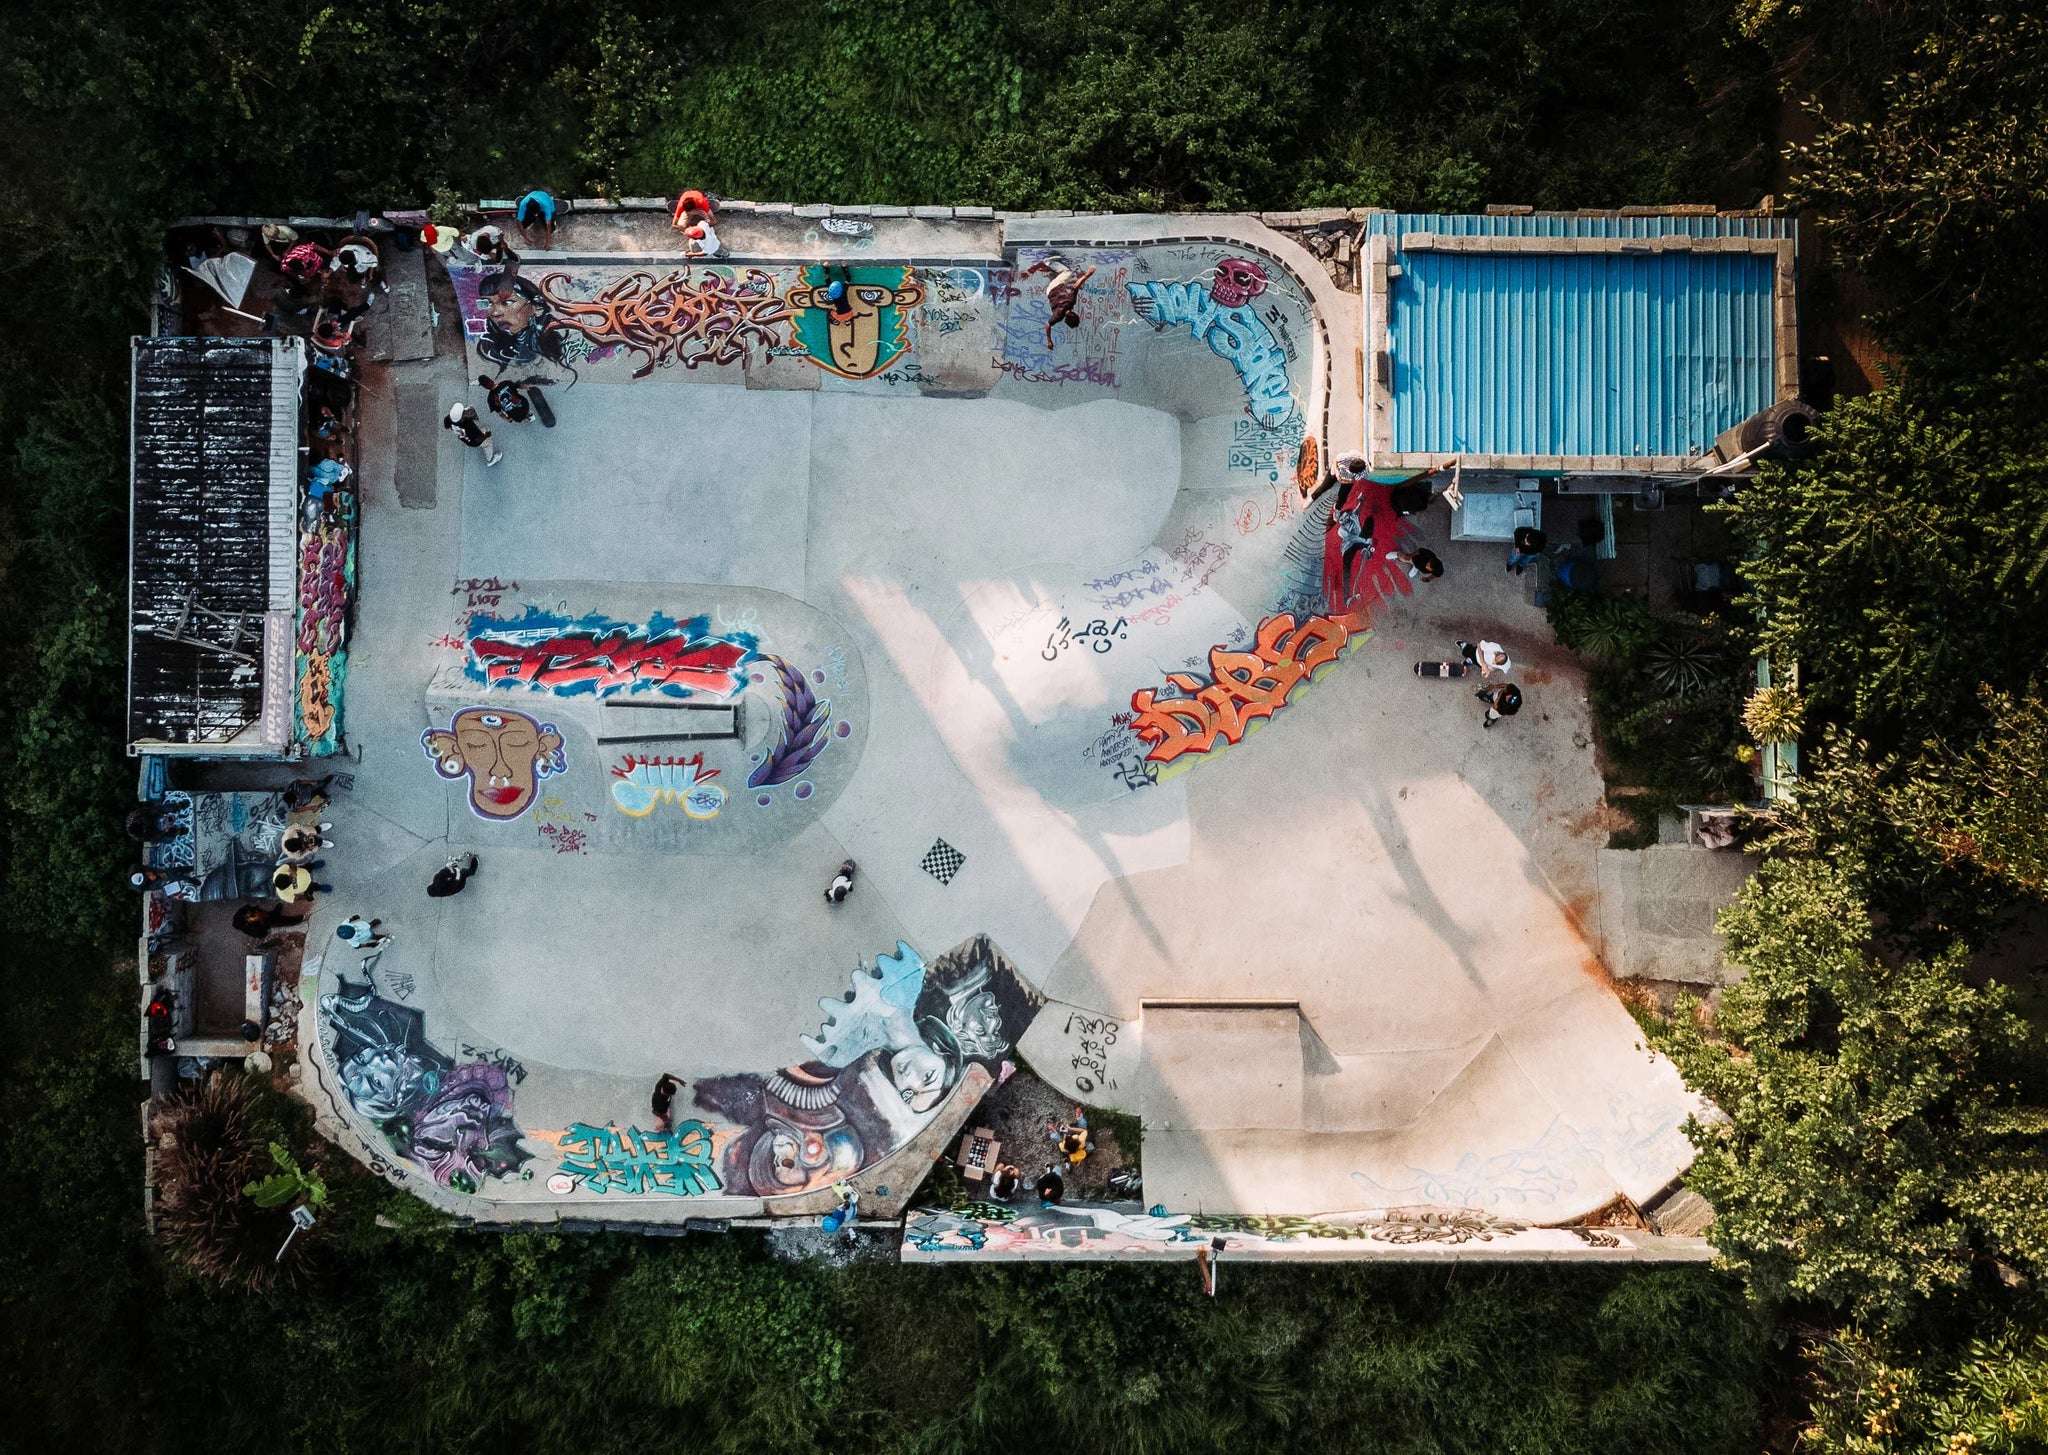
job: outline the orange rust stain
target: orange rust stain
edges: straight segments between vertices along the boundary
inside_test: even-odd
[[[1567,831],[1575,836],[1584,837],[1597,835],[1601,837],[1634,827],[1634,820],[1627,813],[1604,801],[1584,813],[1567,816],[1563,821]]]

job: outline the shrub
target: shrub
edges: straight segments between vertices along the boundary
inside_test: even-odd
[[[1560,644],[1571,650],[1601,659],[1616,660],[1634,655],[1658,639],[1660,627],[1655,615],[1639,604],[1617,597],[1568,591],[1554,592],[1548,608],[1549,621]]]
[[[1798,737],[1804,714],[1804,705],[1794,690],[1786,686],[1775,685],[1757,689],[1748,699],[1743,710],[1743,726],[1758,743],[1766,745],[1793,741]]]
[[[247,1076],[218,1073],[197,1090],[168,1097],[153,1120],[159,1143],[157,1166],[159,1219],[165,1244],[175,1258],[196,1271],[255,1290],[296,1281],[305,1268],[309,1236],[293,1237],[281,1260],[278,1255],[293,1227],[283,1200],[257,1199],[247,1189],[263,1187],[275,1154],[266,1153],[266,1116]]]

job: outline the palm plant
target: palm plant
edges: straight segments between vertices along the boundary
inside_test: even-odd
[[[255,1290],[294,1280],[305,1262],[308,1239],[296,1238],[279,1258],[293,1225],[284,1207],[290,1196],[272,1197],[278,1177],[259,1182],[269,1160],[258,1125],[264,1118],[249,1077],[216,1075],[199,1089],[169,1096],[156,1113],[159,1227],[172,1256],[200,1272]],[[291,1162],[291,1193],[316,1185],[324,1202],[325,1186]],[[261,1201],[249,1189],[267,1189]]]
[[[1705,695],[1719,674],[1720,656],[1707,639],[1693,632],[1685,631],[1665,636],[1650,646],[1644,654],[1643,668],[1659,688],[1669,695],[1687,699]]]
[[[1749,698],[1743,709],[1743,726],[1758,743],[1766,745],[1792,741],[1797,738],[1803,718],[1804,706],[1797,693],[1789,687],[1775,685],[1757,689]]]

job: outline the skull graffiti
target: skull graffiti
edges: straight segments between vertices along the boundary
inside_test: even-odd
[[[1211,297],[1218,306],[1228,309],[1240,307],[1262,294],[1268,288],[1268,280],[1264,270],[1254,263],[1244,259],[1226,258],[1218,263],[1210,289]]]

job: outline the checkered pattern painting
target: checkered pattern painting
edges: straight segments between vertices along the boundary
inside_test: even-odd
[[[964,855],[941,838],[937,840],[923,858],[921,864],[922,869],[944,885],[948,884],[964,864]]]

